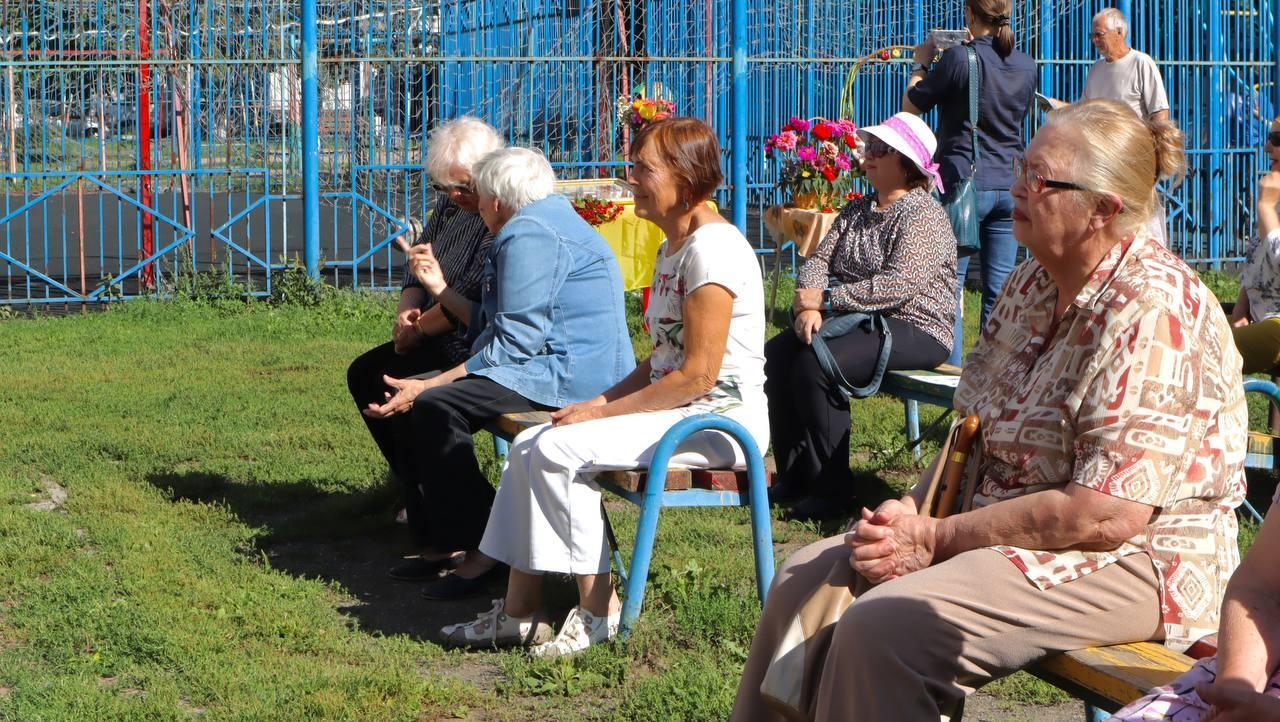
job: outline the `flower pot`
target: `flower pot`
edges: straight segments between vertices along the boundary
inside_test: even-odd
[[[793,194],[790,205],[795,208],[804,209],[816,209],[820,208],[822,199],[818,193],[810,192],[806,193]]]

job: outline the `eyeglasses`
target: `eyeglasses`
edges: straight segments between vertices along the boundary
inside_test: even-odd
[[[1013,161],[1014,180],[1021,179],[1030,191],[1037,194],[1041,193],[1047,188],[1051,188],[1092,192],[1090,189],[1070,181],[1063,181],[1045,178],[1042,174],[1028,167],[1023,158],[1018,158]]]
[[[1266,143],[1275,148],[1280,148],[1280,131],[1272,131],[1267,134]]]
[[[896,152],[894,148],[880,140],[869,140],[865,146],[865,155],[870,158],[876,158],[884,156],[892,152]]]
[[[475,194],[474,184],[443,184],[433,181],[428,185],[431,189],[439,193],[448,194],[455,191],[461,194]]]

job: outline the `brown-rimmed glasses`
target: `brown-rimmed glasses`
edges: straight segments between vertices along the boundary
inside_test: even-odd
[[[1092,192],[1092,190],[1073,182],[1049,179],[1026,165],[1025,160],[1017,157],[1013,162],[1014,180],[1021,178],[1029,191],[1037,194],[1041,193],[1047,188],[1051,188]]]

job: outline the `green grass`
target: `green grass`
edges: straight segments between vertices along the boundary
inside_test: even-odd
[[[334,292],[307,306],[228,301],[123,304],[101,313],[0,322],[4,383],[0,390],[0,720],[203,718],[221,720],[617,719],[622,720],[721,719],[727,714],[759,610],[755,597],[749,520],[744,510],[673,510],[663,516],[643,622],[630,641],[566,661],[536,661],[511,653],[446,653],[424,636],[384,635],[345,611],[355,600],[341,584],[274,568],[269,553],[279,545],[304,544],[325,550],[350,539],[399,537],[387,514],[393,498],[382,463],[345,391],[344,374],[349,360],[385,338],[394,298]],[[900,490],[916,473],[902,444],[902,403],[875,397],[855,404],[852,467]],[[1041,703],[1063,697],[1038,681],[1020,675],[996,688],[1010,701]],[[774,534],[781,555],[834,529],[775,521]],[[610,512],[624,546],[634,533],[635,508],[616,502]],[[32,509],[55,485],[67,493],[55,511]],[[629,302],[638,355],[648,352],[633,298]],[[476,445],[496,482],[490,443]],[[573,592],[561,582],[552,592],[568,600]],[[977,319],[976,297],[969,295],[969,319]],[[925,424],[941,412],[922,408]],[[778,305],[790,301],[786,281]]]

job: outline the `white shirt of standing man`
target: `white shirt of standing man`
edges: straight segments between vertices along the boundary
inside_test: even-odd
[[[1102,56],[1091,68],[1086,79],[1083,99],[1113,99],[1128,104],[1140,118],[1156,120],[1168,119],[1169,105],[1163,81],[1154,61],[1146,54],[1129,47],[1127,43],[1128,24],[1123,14],[1115,8],[1106,8],[1093,17],[1090,40]]]
[[[1123,13],[1114,8],[1106,8],[1095,15],[1092,21],[1090,38],[1092,43],[1102,57],[1090,68],[1081,100],[1094,99],[1112,99],[1128,104],[1140,118],[1152,120],[1167,120],[1169,116],[1169,105],[1163,81],[1155,64],[1149,55],[1133,49],[1127,44],[1128,23]],[[1041,103],[1048,106],[1046,110],[1063,106],[1067,102],[1054,98],[1042,98]]]

